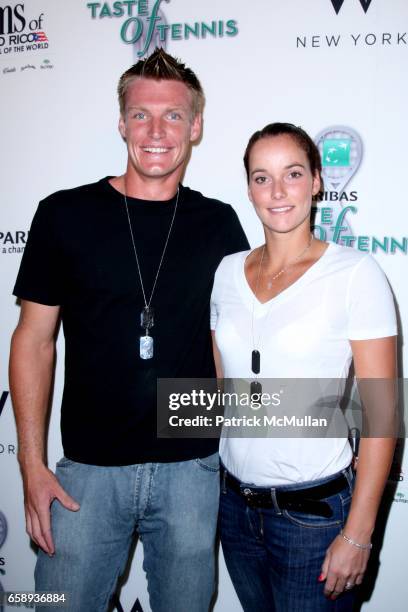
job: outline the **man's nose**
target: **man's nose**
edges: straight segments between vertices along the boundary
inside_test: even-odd
[[[150,122],[150,136],[155,139],[159,139],[163,137],[165,132],[163,119],[160,117],[153,117]]]

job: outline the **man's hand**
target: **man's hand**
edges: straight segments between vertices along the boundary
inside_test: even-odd
[[[74,499],[69,496],[59,483],[55,475],[44,464],[38,467],[27,470],[23,473],[25,501],[26,530],[35,543],[51,556],[55,553],[55,549],[52,535],[50,515],[50,506],[54,499],[58,500],[67,510],[74,511],[79,510],[80,506]]]
[[[370,553],[370,549],[360,549],[346,542],[339,535],[328,548],[322,568],[322,572],[318,579],[321,582],[326,581],[324,592],[326,596],[335,599],[344,591],[362,583],[368,560]]]

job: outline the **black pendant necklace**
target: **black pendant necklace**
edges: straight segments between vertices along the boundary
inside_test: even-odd
[[[253,373],[255,374],[259,374],[260,372],[260,354],[259,350],[254,349],[252,351],[251,368]]]
[[[252,311],[252,333],[253,349],[251,355],[251,369],[253,373],[257,376],[260,372],[261,359],[261,355],[259,350],[255,348],[254,323],[254,313],[255,301],[258,291],[260,275],[261,270],[265,251],[265,245],[264,245],[258,269],[255,291],[253,298]],[[262,384],[256,379],[250,382],[250,394],[252,398],[255,394],[259,396],[262,392]]]
[[[252,352],[251,368],[253,373],[256,375],[260,373],[260,353],[258,350],[254,349]],[[253,380],[250,385],[250,395],[252,396],[256,394],[262,394],[262,384],[257,380]]]
[[[254,349],[252,352],[251,368],[253,373],[257,376],[260,372],[260,353],[258,350]],[[259,380],[253,380],[250,385],[250,393],[251,397],[255,395],[258,395],[262,393],[262,386]]]

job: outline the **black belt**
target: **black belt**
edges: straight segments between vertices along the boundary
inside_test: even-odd
[[[292,490],[281,490],[278,488],[266,488],[245,486],[237,479],[225,470],[222,470],[222,478],[228,488],[242,496],[250,507],[261,508],[273,508],[283,510],[288,510],[311,514],[330,518],[333,514],[332,510],[329,504],[321,500],[336,494],[345,489],[348,485],[348,479],[342,474],[336,478],[326,483],[308,488]]]

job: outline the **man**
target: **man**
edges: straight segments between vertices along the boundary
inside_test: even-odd
[[[36,571],[36,590],[68,592],[70,612],[105,612],[126,563],[133,535],[141,537],[152,611],[207,612],[214,589],[214,544],[218,503],[217,440],[158,440],[156,432],[156,383],[158,377],[213,377],[214,373],[209,328],[209,303],[214,271],[224,255],[249,247],[233,208],[180,185],[192,144],[201,134],[203,91],[194,73],[165,52],[157,49],[150,57],[137,63],[122,75],[119,84],[120,121],[119,131],[127,146],[128,158],[125,175],[51,195],[41,203],[35,215],[14,292],[21,300],[21,317],[12,341],[10,381],[19,437],[19,458],[24,482],[27,531],[40,548]],[[46,466],[45,449],[46,417],[52,379],[56,327],[61,316],[66,350],[61,422],[64,457],[58,464],[55,476]]]

